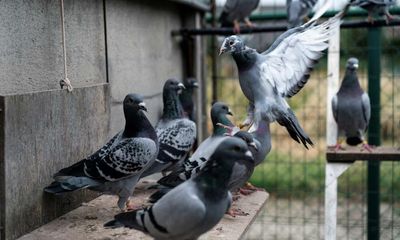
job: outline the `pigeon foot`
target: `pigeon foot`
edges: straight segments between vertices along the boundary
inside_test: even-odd
[[[233,24],[234,24],[233,30],[235,34],[239,34],[240,32],[240,24],[238,20],[234,20]]]
[[[263,188],[256,187],[249,182],[246,182],[246,183],[242,188],[250,190],[254,191],[253,192],[257,191],[261,191],[265,192],[265,189]]]
[[[238,208],[237,209],[235,208],[231,208],[225,213],[232,217],[236,218],[236,216],[247,216],[250,214],[248,213],[247,213]]]
[[[364,142],[362,145],[361,151],[365,150],[371,153],[372,151],[373,153],[373,147],[368,144],[369,143]]]

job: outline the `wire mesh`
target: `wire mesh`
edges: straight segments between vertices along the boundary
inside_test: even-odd
[[[245,239],[324,239],[324,189],[325,167],[326,97],[327,61],[325,56],[320,61],[312,73],[309,81],[303,90],[288,101],[298,118],[301,125],[316,144],[312,149],[307,150],[292,140],[284,128],[275,123],[271,125],[272,141],[272,150],[262,165],[258,166],[251,180],[254,185],[265,188],[270,194],[267,205],[250,229]],[[382,29],[382,58],[375,61],[381,61],[382,68],[381,79],[381,133],[382,145],[391,146],[398,146],[400,119],[400,67],[400,27],[387,27]],[[338,199],[338,214],[337,239],[367,239],[367,163],[357,162],[339,178]],[[381,195],[380,207],[381,211],[380,239],[400,239],[400,169],[400,162],[382,162],[381,167],[381,177],[380,181]],[[245,118],[248,101],[243,95],[239,85],[236,65],[230,56],[222,56],[217,59],[218,100],[228,103],[235,114],[235,119],[238,124]],[[345,63],[349,57],[357,57],[361,61],[358,75],[365,92],[367,88],[367,29],[341,29],[341,79],[343,75]],[[248,37],[246,45],[263,51],[280,33],[264,33]],[[211,55],[209,55],[206,62],[210,70],[212,62]],[[209,105],[211,103],[211,88],[208,92]],[[208,81],[212,81],[211,71],[208,71]],[[274,24],[278,21],[270,21],[264,24]],[[209,49],[208,53],[217,50]]]

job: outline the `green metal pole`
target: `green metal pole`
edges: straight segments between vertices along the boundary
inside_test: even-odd
[[[368,140],[369,144],[378,146],[380,143],[380,77],[381,67],[380,63],[381,47],[381,28],[368,28],[368,92],[371,103],[371,117],[368,130]],[[368,161],[368,178],[367,182],[368,188],[368,200],[367,198],[368,211],[367,215],[368,219],[367,222],[368,240],[378,240],[380,236],[380,161]]]

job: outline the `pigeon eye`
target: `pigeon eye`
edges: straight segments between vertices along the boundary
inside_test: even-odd
[[[232,39],[230,42],[229,40],[229,44],[231,47],[234,43],[234,41]]]

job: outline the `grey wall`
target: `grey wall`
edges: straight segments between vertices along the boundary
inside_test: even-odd
[[[103,145],[108,133],[109,115],[109,88],[107,84],[92,87],[75,89],[72,93],[60,90],[1,97],[5,105],[0,113],[1,124],[4,128],[4,134],[0,140],[4,145],[4,155],[2,167],[0,174],[3,180],[0,186],[0,191],[5,194],[0,200],[0,205],[5,206],[5,231],[6,239],[13,239],[33,229],[78,206],[85,199],[93,198],[93,193],[81,191],[60,197],[52,196],[43,192],[43,188],[52,182],[52,175],[61,168],[69,166],[93,152]]]
[[[182,24],[180,17],[179,10],[176,5],[165,0],[163,5],[158,1],[107,0],[106,5],[108,57],[109,76],[109,80],[111,84],[111,92],[113,101],[120,101],[128,92],[139,92],[145,95],[150,95],[161,92],[164,81],[171,77],[175,77],[182,78],[182,61],[179,43],[177,40],[171,37],[171,30],[179,29]],[[149,116],[152,122],[155,123],[162,108],[161,104],[162,100],[161,95],[151,99],[146,100],[149,106]],[[117,132],[123,122],[123,117],[118,113],[122,110],[120,105],[114,105],[111,109],[111,133]]]
[[[59,1],[37,0],[33,1],[16,0],[12,1],[0,1],[0,95],[55,89],[59,89],[59,80],[63,78],[63,66],[60,11]],[[65,4],[66,35],[69,77],[74,87],[79,87],[106,82],[104,21],[102,0],[67,0]]]

